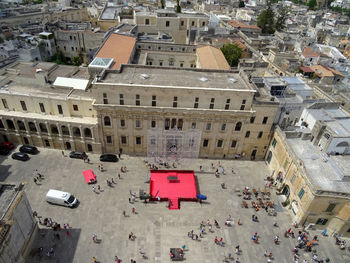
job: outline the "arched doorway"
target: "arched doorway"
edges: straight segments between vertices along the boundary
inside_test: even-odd
[[[287,200],[288,199],[290,194],[290,190],[288,185],[285,185],[281,193],[281,194],[286,196]]]
[[[87,144],[88,151],[91,152],[92,152],[92,148],[91,144]]]
[[[272,153],[270,150],[269,152],[266,160],[268,164],[270,164],[272,157]]]
[[[50,145],[49,140],[45,139],[45,145],[46,147],[50,147]]]
[[[71,150],[71,146],[70,142],[66,142],[66,148],[67,150]]]
[[[27,137],[23,137],[24,143],[25,144],[29,144],[29,141]]]
[[[251,154],[251,160],[255,160],[256,155],[257,151],[258,150],[254,149]]]

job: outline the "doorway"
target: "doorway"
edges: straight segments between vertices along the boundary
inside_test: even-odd
[[[258,150],[254,149],[251,154],[251,160],[255,160],[256,155],[257,151]]]
[[[28,138],[24,137],[23,136],[24,144],[29,144],[29,142]]]
[[[87,144],[88,152],[92,152],[92,148],[91,144]]]
[[[71,146],[70,142],[66,142],[66,148],[67,150],[71,150]]]

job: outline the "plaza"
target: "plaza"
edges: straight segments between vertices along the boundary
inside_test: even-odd
[[[26,182],[26,194],[33,210],[44,218],[50,218],[57,223],[70,225],[69,235],[63,230],[59,232],[61,239],[54,238],[52,230],[39,225],[40,229],[31,242],[29,252],[42,246],[45,252],[54,246],[56,255],[49,257],[45,255],[41,257],[28,253],[27,262],[93,262],[93,256],[101,263],[113,262],[116,255],[125,263],[133,259],[137,262],[169,262],[169,248],[186,246],[185,262],[222,262],[224,256],[234,252],[235,246],[240,245],[242,252],[239,256],[240,262],[267,262],[263,251],[273,252],[275,262],[294,262],[292,250],[297,239],[286,238],[282,235],[292,224],[287,208],[281,206],[275,194],[275,190],[271,188],[271,200],[275,200],[277,217],[270,216],[262,209],[256,213],[249,203],[249,209],[241,208],[242,198],[238,196],[234,189],[247,187],[259,189],[265,184],[264,178],[271,173],[264,162],[254,161],[198,159],[181,160],[177,165],[177,169],[186,170],[194,170],[198,183],[198,192],[207,196],[207,201],[200,203],[182,201],[180,210],[169,210],[166,202],[152,202],[146,204],[138,199],[134,204],[129,204],[130,190],[138,195],[140,189],[149,191],[148,177],[149,171],[142,157],[123,155],[118,163],[104,163],[104,172],[98,171],[98,155],[90,154],[90,165],[78,159],[72,159],[62,156],[61,151],[39,148],[40,154],[31,156],[28,162],[13,161],[10,156],[0,156],[0,166],[1,182]],[[322,237],[320,231],[310,231],[310,238],[318,234],[320,241],[315,248],[320,259],[330,258],[332,262],[342,263],[350,261],[350,253],[339,249],[332,236]],[[73,209],[48,204],[45,200],[45,195],[49,189],[63,190],[74,194],[80,202],[79,206]],[[213,234],[208,231],[197,241],[187,237],[187,233],[192,230],[199,235],[200,222],[209,220],[212,224],[216,218],[221,228],[213,228]],[[97,185],[101,185],[101,192],[94,193],[91,185],[86,184],[82,172],[91,168],[97,176]],[[219,162],[226,172],[218,178],[214,175],[215,169],[211,169],[212,162],[216,168]],[[35,168],[45,177],[37,186],[33,181]],[[311,262],[311,254],[300,250],[300,258]],[[259,244],[252,243],[251,238],[255,231],[260,235]],[[214,243],[215,237],[222,238],[226,246],[219,246]],[[233,225],[229,227],[223,224],[230,215],[233,219]],[[102,241],[96,244],[91,240],[94,233]],[[275,246],[273,239],[277,234],[280,238],[280,244]],[[133,241],[127,239],[130,232],[134,233],[137,238]],[[105,181],[113,179],[116,183],[110,188]],[[147,259],[143,259],[139,253],[139,249],[146,252]],[[253,214],[259,217],[259,222],[252,222],[251,218]],[[126,166],[129,172],[123,173],[119,171],[122,166]],[[224,182],[228,189],[220,188]],[[274,221],[278,222],[278,227],[273,226]],[[242,225],[236,225],[239,218]],[[137,211],[132,214],[132,207]],[[122,178],[117,179],[119,172]],[[203,166],[202,172],[198,169]],[[122,215],[125,210],[126,216]]]

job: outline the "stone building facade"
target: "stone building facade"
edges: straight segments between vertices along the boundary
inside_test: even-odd
[[[270,140],[270,132],[278,105],[269,98],[255,96],[257,91],[251,88],[237,72],[218,70],[190,69],[140,66],[141,65],[122,65],[119,71],[106,70],[102,76],[94,80],[92,84],[92,94],[95,99],[93,106],[97,113],[102,147],[102,152],[117,152],[122,151],[130,154],[145,155],[149,144],[148,135],[149,130],[159,129],[164,130],[176,130],[187,131],[193,129],[201,130],[199,157],[205,157],[232,158],[237,155],[255,159],[262,159],[265,155],[267,146]]]
[[[327,229],[330,235],[338,233],[350,238],[350,213],[349,170],[349,156],[328,156],[323,153],[312,144],[309,137],[300,131],[284,132],[277,126],[266,156],[266,162],[272,171],[272,175],[278,182],[277,187],[280,193],[285,200],[285,205],[287,206],[293,221],[303,225],[314,224],[317,229]]]
[[[90,94],[84,90],[75,89],[73,83],[85,78],[88,83],[89,76],[87,70],[75,67],[67,66],[61,66],[51,63],[31,63],[19,62],[5,69],[4,73],[2,74],[0,94],[1,99],[0,108],[0,132],[2,141],[10,141],[20,144],[30,144],[42,147],[46,147],[60,149],[87,151],[94,152],[101,152],[100,144],[98,138],[96,113],[92,108],[92,98]],[[62,77],[66,84],[55,85],[56,76]]]

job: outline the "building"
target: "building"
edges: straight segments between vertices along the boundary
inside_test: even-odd
[[[16,263],[25,263],[26,252],[29,247],[30,240],[37,228],[37,223],[33,216],[31,207],[24,191],[24,185],[20,183],[16,185],[7,183],[0,183],[0,210],[1,216],[0,233],[0,262],[3,263],[11,262]]]
[[[97,116],[92,106],[93,99],[90,92],[87,89],[89,85],[90,77],[86,68],[81,68],[70,66],[57,65],[53,63],[35,62],[18,62],[5,67],[0,77],[0,95],[1,99],[0,108],[0,141],[10,141],[20,144],[30,144],[42,147],[46,147],[64,150],[76,150],[94,152],[101,152],[101,149],[97,131]]]
[[[94,109],[97,113],[103,152],[117,152],[121,151],[131,154],[153,156],[169,156],[174,150],[182,155],[181,148],[189,152],[185,156],[198,157],[208,157],[231,158],[237,155],[253,159],[261,159],[265,155],[278,105],[268,94],[261,94],[250,86],[246,77],[232,71],[201,69],[194,69],[133,65],[121,65],[120,70],[104,70],[100,76],[96,77],[92,84],[92,93],[95,100],[93,104]]]
[[[277,181],[277,190],[281,197],[285,200],[282,204],[287,206],[293,222],[297,222],[300,225],[305,225],[314,224],[317,229],[326,229],[330,235],[337,233],[346,237],[350,237],[350,192],[349,173],[350,169],[349,164],[349,155],[328,155],[320,151],[320,149],[309,140],[313,137],[308,135],[308,129],[299,129],[287,132],[284,132],[277,126],[266,156],[266,161],[271,170],[273,178]]]
[[[163,32],[171,36],[175,44],[189,44],[194,41],[198,31],[202,30],[206,30],[209,22],[209,17],[202,13],[177,13],[174,11],[159,9],[154,12],[134,12],[134,23],[138,25],[138,29],[139,33],[143,33],[151,35],[161,35]]]

